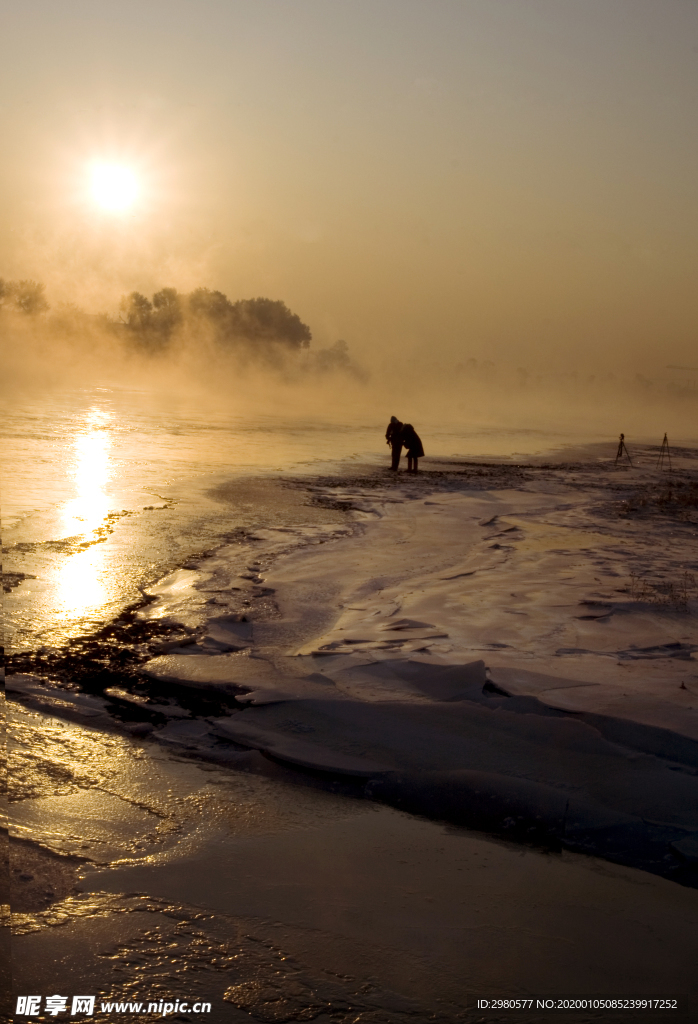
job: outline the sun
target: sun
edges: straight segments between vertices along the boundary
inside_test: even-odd
[[[102,208],[112,211],[123,211],[132,206],[138,196],[140,190],[138,180],[132,170],[127,167],[114,164],[101,163],[91,166],[91,191],[92,197]]]

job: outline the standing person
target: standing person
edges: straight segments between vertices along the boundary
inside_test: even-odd
[[[403,424],[395,416],[391,416],[391,419],[386,431],[386,441],[392,450],[392,461],[391,470],[396,471],[398,470],[403,442],[402,438]]]
[[[418,459],[424,456],[424,452],[421,440],[411,424],[404,424],[402,428],[402,442],[407,449],[408,467],[408,472],[418,473]]]

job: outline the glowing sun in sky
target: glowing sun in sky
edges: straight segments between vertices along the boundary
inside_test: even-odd
[[[132,206],[139,194],[139,184],[135,174],[128,167],[106,163],[100,163],[92,166],[91,171],[91,194],[96,203],[104,209],[112,211],[123,211]]]

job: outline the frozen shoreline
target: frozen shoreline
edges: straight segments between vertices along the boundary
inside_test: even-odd
[[[698,885],[698,683],[692,652],[698,648],[694,603],[683,610],[631,599],[627,583],[638,564],[675,574],[698,565],[697,529],[691,520],[619,516],[620,488],[653,487],[660,477],[649,468],[610,475],[608,466],[591,463],[521,468],[509,465],[407,478],[318,481],[310,487],[314,502],[346,510],[346,522],[257,530],[160,580],[139,613],[142,622],[162,624],[176,633],[140,670],[163,693],[189,693],[219,701],[220,711],[186,715],[141,695],[142,708],[165,713],[152,737],[205,760],[249,747],[297,768],[367,781],[366,794],[407,810],[527,841],[551,842],[650,870],[689,885]],[[693,452],[678,471],[693,480]]]
[[[684,766],[686,773],[698,767],[698,681],[692,652],[698,649],[694,601],[679,609],[632,599],[628,583],[644,571],[674,578],[698,566],[698,525],[689,517],[628,517],[621,507],[629,491],[656,486],[662,475],[647,468],[615,474],[608,465],[590,461],[567,465],[450,465],[418,478],[370,476],[297,483],[317,506],[332,509],[334,523],[306,517],[304,525],[281,525],[246,532],[172,573],[146,591],[148,603],[137,612],[137,620],[164,634],[163,642],[145,645],[155,656],[137,666],[139,674],[177,692],[199,691],[235,711],[213,722],[208,715],[193,717],[144,694],[134,695],[130,705],[155,715],[157,738],[204,752],[214,736],[263,749],[302,765],[369,778],[376,772],[418,767],[395,750],[388,758],[339,758],[338,736],[308,724],[314,735],[303,741],[274,733],[272,706],[293,701],[297,712],[314,700],[355,702],[367,721],[387,701],[401,709],[420,704],[425,722],[447,703],[458,713],[475,708],[505,711],[522,727],[531,716],[572,719],[609,743]],[[424,761],[424,770],[478,770],[483,765],[465,757],[461,764]],[[695,479],[695,453],[687,449],[678,470],[689,482]],[[39,681],[15,676],[9,688],[39,695]],[[54,698],[86,706],[93,698],[62,693]],[[502,766],[505,773],[520,775],[524,768]],[[104,714],[99,699],[90,714]],[[157,722],[158,709],[170,723]],[[546,776],[540,784],[558,784]]]

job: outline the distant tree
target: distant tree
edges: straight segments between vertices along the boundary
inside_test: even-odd
[[[338,340],[334,345],[328,348],[318,350],[315,354],[315,366],[318,370],[326,372],[337,370],[348,370],[351,366],[351,360],[349,356],[349,350],[347,342],[343,340]]]
[[[153,303],[145,296],[138,292],[133,292],[123,298],[120,305],[121,320],[126,329],[127,336],[134,345],[143,351],[154,353],[163,349],[169,340],[169,336],[159,329],[156,316],[158,311],[154,311]]]
[[[154,294],[151,300],[139,292],[133,292],[121,300],[121,320],[134,342],[151,349],[164,348],[179,327],[193,329],[193,336],[197,337],[197,326],[205,325],[219,344],[227,346],[242,346],[248,354],[274,358],[277,344],[293,350],[307,348],[312,336],[309,328],[281,301],[262,298],[243,300],[232,303],[222,292],[202,287],[182,296],[176,289],[167,287]]]
[[[35,315],[46,311],[50,308],[44,294],[45,288],[44,284],[36,282],[32,280],[21,280],[15,285],[14,302],[18,310],[28,315]]]
[[[175,288],[165,288],[153,295],[152,305],[154,310],[151,317],[152,328],[165,338],[169,339],[174,331],[183,321],[182,299]]]
[[[234,334],[252,341],[276,341],[281,342],[294,349],[307,348],[312,338],[310,330],[297,315],[291,312],[283,301],[260,298],[237,301],[232,307],[233,313],[232,325]]]
[[[351,376],[364,383],[368,380],[368,374],[362,367],[353,362],[350,356],[348,343],[343,340],[338,340],[330,347],[317,350],[311,354],[308,367],[318,373],[341,373]]]
[[[230,321],[232,305],[226,296],[219,291],[212,291],[207,288],[199,288],[188,295],[188,308],[195,317],[204,318],[218,324],[224,324]]]
[[[127,327],[134,332],[145,332],[151,327],[153,304],[142,294],[135,291],[122,299],[120,306],[122,317]]]
[[[6,281],[2,280],[0,284],[0,306],[12,306],[19,312],[29,315],[36,315],[46,311],[50,308],[44,294],[45,286],[41,283],[32,280]]]
[[[201,288],[188,295],[188,308],[193,317],[205,319],[215,327],[219,341],[231,343],[241,340],[256,343],[279,342],[293,349],[307,348],[312,336],[310,330],[282,301],[263,298],[240,300],[232,304],[222,292]]]

